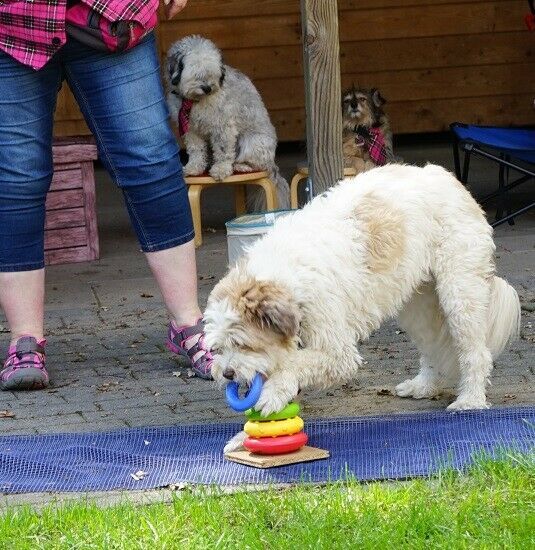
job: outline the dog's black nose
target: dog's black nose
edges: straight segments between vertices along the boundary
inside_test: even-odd
[[[235,373],[234,369],[230,368],[226,368],[223,372],[223,377],[224,377],[229,380],[233,380],[234,379]]]
[[[174,86],[178,85],[180,81],[180,78],[181,77],[177,76],[173,78],[172,77],[171,84]]]
[[[350,104],[351,108],[353,109],[357,109],[358,107],[358,103],[354,100],[352,100]]]
[[[211,86],[207,85],[202,85],[201,87],[202,91],[206,94],[209,94],[212,90]]]

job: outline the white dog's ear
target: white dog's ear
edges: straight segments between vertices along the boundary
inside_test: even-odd
[[[272,282],[266,281],[255,281],[246,287],[240,298],[240,306],[248,320],[258,325],[262,328],[270,328],[285,338],[291,339],[297,335],[300,321],[300,311],[295,301],[287,290]]]

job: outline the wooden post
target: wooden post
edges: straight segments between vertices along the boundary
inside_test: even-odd
[[[323,192],[343,177],[342,133],[341,93],[337,0],[301,0],[306,104],[307,150],[309,170],[309,194],[310,198]]]

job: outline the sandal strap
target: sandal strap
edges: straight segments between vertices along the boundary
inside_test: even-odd
[[[15,350],[12,352],[17,354],[19,359],[24,355],[30,353],[36,353],[45,354],[45,349],[43,343],[38,342],[34,337],[29,336],[25,336],[18,339],[16,343]]]
[[[179,337],[182,342],[195,335],[204,333],[204,324],[202,318],[194,325],[187,327],[175,328],[171,322],[170,326],[170,330],[173,339]]]

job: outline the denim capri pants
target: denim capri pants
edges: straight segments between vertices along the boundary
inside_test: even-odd
[[[183,244],[193,239],[194,234],[190,209],[176,141],[169,125],[169,114],[164,97],[154,36],[150,33],[139,45],[126,52],[114,54],[94,50],[72,39],[38,72],[0,51],[0,271],[7,272],[36,270],[44,267],[44,243],[45,201],[53,173],[52,150],[53,119],[57,95],[63,81],[67,81],[97,142],[100,158],[116,184],[121,188],[132,223],[143,252],[157,251]]]

